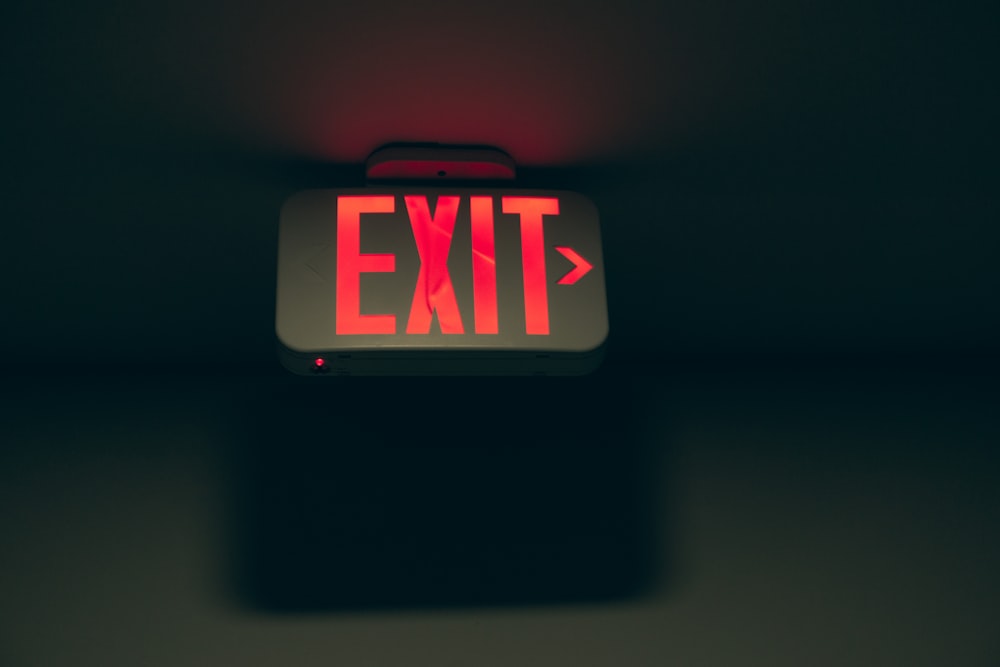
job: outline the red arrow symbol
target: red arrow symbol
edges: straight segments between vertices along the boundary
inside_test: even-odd
[[[554,248],[575,265],[575,268],[558,280],[557,284],[564,285],[571,285],[575,283],[593,268],[593,266],[572,249],[567,247],[560,247],[558,246]]]

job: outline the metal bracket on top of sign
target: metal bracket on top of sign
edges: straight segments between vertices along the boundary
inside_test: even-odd
[[[430,144],[424,145],[402,144],[386,146],[375,151],[366,161],[366,176],[369,182],[411,181],[513,181],[516,175],[515,163],[509,155],[497,149],[489,147],[465,147]]]

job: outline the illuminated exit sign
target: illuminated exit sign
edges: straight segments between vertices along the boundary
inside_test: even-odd
[[[608,330],[604,271],[598,214],[591,201],[576,193],[553,191],[399,187],[303,191],[288,200],[282,210],[279,243],[276,328],[285,367],[302,374],[581,374],[598,365]]]

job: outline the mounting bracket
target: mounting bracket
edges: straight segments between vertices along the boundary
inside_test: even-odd
[[[513,180],[516,174],[515,163],[509,155],[497,149],[485,147],[470,148],[441,145],[417,146],[386,146],[375,151],[366,161],[366,176],[369,181],[506,181]]]

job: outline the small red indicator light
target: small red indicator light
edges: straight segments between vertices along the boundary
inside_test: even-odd
[[[326,361],[322,358],[319,358],[315,359],[314,364],[317,368],[320,368],[324,366],[325,362]]]

